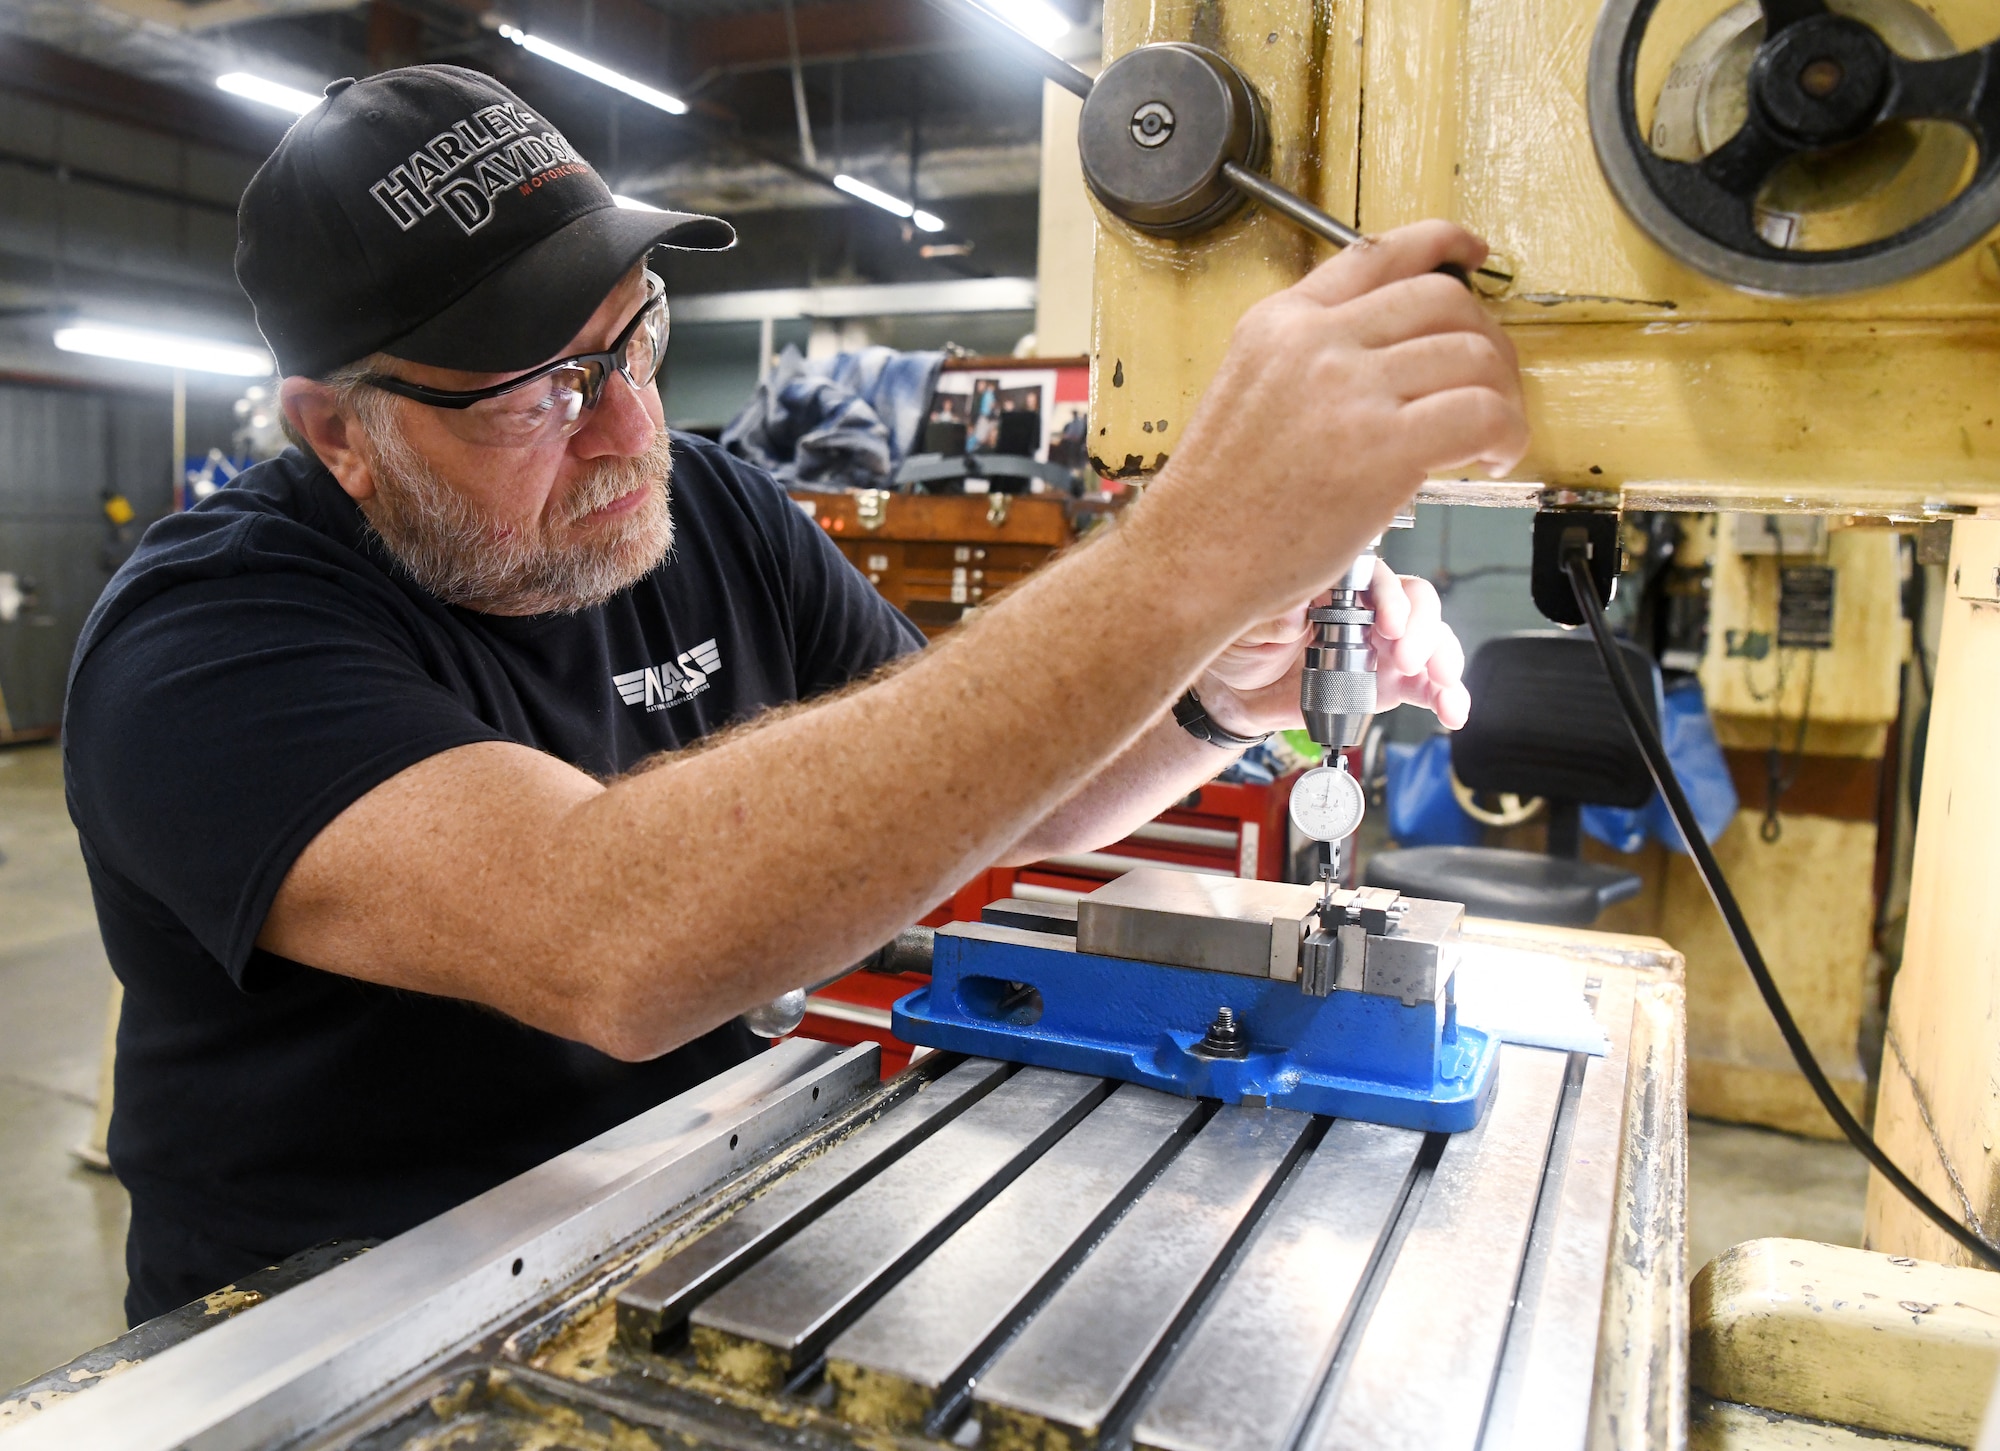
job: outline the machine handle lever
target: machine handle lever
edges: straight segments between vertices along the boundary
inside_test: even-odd
[[[973,0],[926,0],[936,9],[975,30],[1080,99],[1087,99],[1093,86],[1093,77],[1058,57]]]

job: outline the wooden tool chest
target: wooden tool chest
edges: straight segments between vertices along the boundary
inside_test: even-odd
[[[1057,498],[1006,494],[936,495],[860,491],[842,494],[796,493],[792,495],[873,585],[930,637],[957,623],[966,612],[1028,575],[1074,539],[1092,515],[1079,514],[1073,502]]]

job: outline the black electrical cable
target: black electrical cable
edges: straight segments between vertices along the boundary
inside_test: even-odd
[[[1563,567],[1628,723],[1658,789],[1675,821],[1697,870],[1722,917],[1794,1059],[1818,1099],[1855,1149],[1911,1204],[1989,1268],[2000,1269],[2000,1248],[1934,1202],[1888,1158],[1835,1092],[1800,1031],[1771,974],[1737,902],[1718,865],[1631,680],[1626,674],[1582,550],[1571,546],[1563,555]]]

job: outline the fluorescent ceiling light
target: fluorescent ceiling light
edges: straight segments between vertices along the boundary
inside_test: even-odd
[[[1072,21],[1044,0],[974,0],[984,9],[1040,45],[1048,46],[1073,29]]]
[[[911,220],[917,228],[926,232],[938,232],[945,229],[945,222],[936,216],[854,177],[843,173],[833,177],[834,185],[844,192],[904,219]]]
[[[188,370],[246,377],[265,377],[273,371],[272,359],[264,349],[214,340],[92,322],[83,322],[56,330],[53,341],[60,350]]]
[[[686,113],[688,106],[677,97],[665,93],[509,24],[498,26],[498,34],[534,54],[671,114],[678,115]]]
[[[321,97],[244,72],[233,72],[217,77],[216,86],[226,92],[297,115],[302,115],[320,103]]]
[[[614,193],[612,199],[618,208],[646,212],[661,212],[662,208],[629,196]]]

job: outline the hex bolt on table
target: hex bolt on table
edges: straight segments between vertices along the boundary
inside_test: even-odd
[[[1600,1056],[1505,1044],[1491,1110],[1455,1135],[1181,1096],[1084,1074],[935,1052],[886,1085],[875,1083],[875,1051],[791,1042],[417,1229],[80,1393],[0,1401],[0,1449],[169,1448],[715,1447],[735,1451],[1312,1451],[1683,1447],[1686,1434],[1681,1019],[1678,957],[1651,941],[1473,923],[1464,942],[1463,983],[1554,972],[1584,992],[1612,1047]]]

